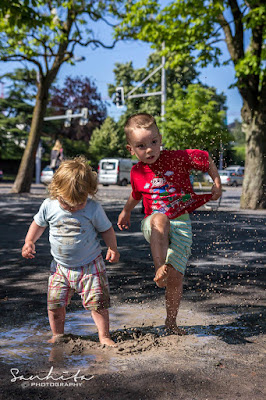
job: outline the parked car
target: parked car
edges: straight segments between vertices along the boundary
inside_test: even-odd
[[[238,173],[233,170],[222,170],[224,171],[219,171],[220,179],[221,177],[221,182],[223,185],[234,186],[242,185],[243,181],[243,175],[242,173]]]
[[[3,177],[3,172],[4,171],[0,170],[0,181],[2,181]]]
[[[41,183],[45,184],[46,185],[50,184],[54,173],[53,169],[48,165],[42,170],[40,179]]]
[[[236,172],[238,174],[243,176],[244,174],[245,168],[241,166],[237,165],[230,165],[226,168],[224,169],[228,171],[231,171]]]
[[[115,184],[122,186],[126,186],[130,181],[130,172],[132,167],[134,163],[131,159],[117,158],[104,158],[99,161],[98,170],[98,182],[106,186],[110,185]]]
[[[207,182],[211,183],[212,185],[213,181],[209,174],[207,173],[205,173],[203,177],[204,177],[204,181]],[[223,172],[223,170],[218,170],[219,175],[221,175],[221,172]]]

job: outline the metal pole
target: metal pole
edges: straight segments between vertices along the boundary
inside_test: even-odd
[[[72,118],[70,119],[76,118],[80,118],[84,116],[84,114],[83,113],[79,113],[77,114],[72,114],[71,117],[70,117],[65,114],[66,115],[61,115],[48,117],[44,117],[44,119],[42,120],[47,121],[56,120],[65,119]]]
[[[150,96],[161,95],[162,93],[160,90],[159,92],[143,93],[144,94],[132,95],[126,97],[129,99],[141,97],[146,97]]]
[[[220,142],[220,147],[219,162],[219,169],[222,170],[223,168],[223,145],[221,140]]]
[[[41,167],[42,149],[42,141],[40,140],[37,150],[35,158],[35,181],[38,185],[40,183]]]
[[[162,68],[162,65],[161,65],[158,67],[151,73],[145,78],[134,88],[126,95],[124,96],[127,98],[132,98],[131,95],[134,92],[140,87],[152,76]]]
[[[163,54],[162,59],[162,64],[161,83],[161,116],[163,122],[165,119],[165,113],[166,95],[166,83],[165,64],[165,57]],[[165,48],[165,42],[163,42],[162,46],[162,50],[166,49]]]
[[[222,170],[223,168],[223,164],[224,162],[223,157],[224,159],[223,155],[224,157],[223,144],[221,139],[220,143],[220,147],[219,162],[219,169]],[[224,120],[224,124],[227,128],[227,117],[226,108],[223,107],[223,111],[225,112]]]

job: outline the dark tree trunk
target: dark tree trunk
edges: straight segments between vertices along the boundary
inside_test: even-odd
[[[236,68],[239,67],[239,63],[245,61],[249,70],[249,74],[243,73],[239,75],[237,85],[241,96],[243,100],[243,106],[241,112],[243,123],[243,128],[246,134],[246,148],[245,171],[243,186],[240,205],[243,209],[266,209],[266,74],[261,65],[263,58],[262,54],[264,33],[265,29],[264,20],[260,19],[259,23],[252,26],[249,47],[245,53],[244,44],[244,16],[237,0],[231,0],[227,3],[231,9],[234,25],[234,30],[231,30],[231,24],[225,18],[223,14],[220,14],[218,20],[224,31],[226,44],[232,60]],[[248,65],[248,52],[256,60],[257,66],[257,70]],[[255,1],[251,2],[246,2],[249,8],[253,10],[264,3],[260,1]]]
[[[253,117],[248,122],[244,124],[244,128],[246,135],[246,149],[245,172],[240,205],[242,209],[266,209],[266,132],[265,115],[262,110],[261,112],[255,112]],[[246,110],[244,105],[242,112],[243,120],[246,116]]]
[[[20,165],[19,170],[12,189],[12,193],[18,193],[29,192],[31,186],[33,175],[34,170],[35,156],[41,135],[41,131],[43,123],[43,119],[45,115],[48,98],[48,93],[49,87],[48,80],[42,80],[39,84],[39,86],[34,109],[30,132],[27,143]]]

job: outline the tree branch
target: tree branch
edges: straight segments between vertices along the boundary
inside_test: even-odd
[[[44,51],[45,55],[44,53],[44,58],[46,70],[47,73],[49,69],[48,58],[49,56],[47,54],[47,49],[45,45],[44,46]]]
[[[206,43],[206,46],[209,46],[219,42],[223,42],[226,40],[224,39],[218,39],[214,40],[208,43]]]
[[[253,1],[244,0],[244,2],[247,6],[247,7],[251,9],[251,10],[256,8],[261,5],[264,5],[265,3],[265,1],[263,0],[261,1],[259,0],[255,2],[254,1],[252,2]]]
[[[95,22],[96,21],[99,19],[101,19],[103,21],[109,26],[113,28],[113,27],[117,26],[117,24],[113,24],[111,23],[102,16],[101,16],[95,12],[90,12],[91,15],[90,15],[91,19]],[[92,14],[94,17],[95,15],[95,19],[91,17]]]
[[[38,67],[40,74],[43,75],[43,70],[41,65],[37,60],[30,58],[27,57],[23,55],[14,54],[12,55],[4,56],[0,57],[0,61],[8,62],[11,61],[16,61],[20,62],[25,61],[30,62],[34,64]]]
[[[76,21],[75,20],[74,26],[75,24],[76,30],[78,33],[80,40],[82,37],[80,30]]]
[[[237,59],[232,32],[230,26],[222,13],[218,15],[218,21],[223,29],[225,35],[225,39],[227,46],[229,52],[233,62],[236,63]]]
[[[238,5],[237,0],[229,0],[229,4],[234,19],[235,29],[235,34],[233,38],[234,47],[237,54],[237,58],[240,59],[244,57],[244,32],[242,19],[243,15]]]
[[[99,40],[95,39],[91,39],[86,42],[83,43],[78,40],[74,39],[71,39],[73,40],[68,41],[76,44],[80,44],[78,45],[85,47],[91,44],[94,44],[96,48],[100,46],[107,49],[111,49],[114,48],[115,44],[120,40],[118,39],[114,40],[114,42],[110,45],[106,45],[102,42]]]
[[[251,46],[252,53],[259,59],[259,63],[260,63],[261,57],[262,48],[263,44],[263,33],[264,27],[263,25],[259,25],[252,29]]]
[[[71,30],[73,24],[75,20],[75,13],[74,8],[69,8],[68,11],[67,18],[64,24],[62,29],[63,29],[65,33],[65,37],[63,41],[59,44],[59,47],[53,63],[51,68],[49,72],[49,79],[52,83],[53,82],[61,65],[72,57],[72,54],[66,52],[69,42],[69,37]]]
[[[33,35],[31,35],[33,39],[34,39],[42,45],[44,49],[44,54],[41,56],[46,56],[50,57],[55,56],[55,54],[52,49],[48,46],[47,45],[45,41],[40,39],[40,38],[35,37],[35,35],[31,34]],[[47,50],[50,54],[48,56],[47,52]]]

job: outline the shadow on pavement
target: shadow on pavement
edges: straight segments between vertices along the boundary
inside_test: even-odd
[[[225,314],[254,312],[259,315],[263,310],[260,302],[264,295],[265,275],[264,269],[265,261],[264,243],[266,215],[258,213],[250,215],[239,212],[220,211],[216,212],[197,211],[191,216],[194,235],[193,249],[184,283],[184,299],[200,305],[201,309],[208,312]],[[2,245],[0,251],[0,276],[2,283],[0,295],[0,315],[5,325],[21,323],[40,314],[46,314],[46,294],[50,260],[48,232],[38,241],[36,258],[32,261],[21,258],[21,250],[28,227],[41,202],[40,198],[14,198],[3,204],[0,219],[1,232],[0,237]],[[108,264],[107,266],[113,303],[127,302],[131,303],[163,298],[164,290],[157,288],[153,281],[154,273],[149,246],[145,241],[140,231],[140,222],[143,216],[137,208],[132,214],[132,224],[129,231],[119,231],[116,224],[121,207],[114,204],[104,206],[108,216],[116,230],[121,258],[118,264]],[[70,309],[74,310],[81,307],[79,297],[74,297]],[[231,297],[232,302],[223,301]],[[104,256],[107,249],[103,249]]]

